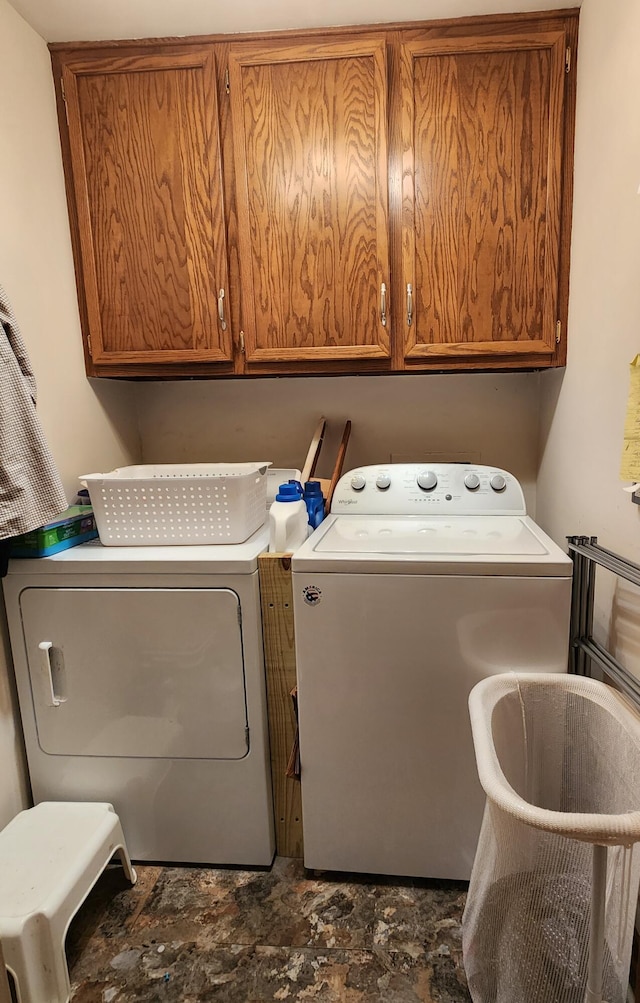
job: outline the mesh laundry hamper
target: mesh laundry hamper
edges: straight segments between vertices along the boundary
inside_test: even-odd
[[[640,876],[640,849],[632,846],[640,837],[640,719],[620,694],[601,683],[584,677],[558,674],[510,673],[487,678],[473,688],[469,702],[478,770],[487,800],[463,921],[463,952],[470,993],[476,1003],[626,1003],[635,910]]]

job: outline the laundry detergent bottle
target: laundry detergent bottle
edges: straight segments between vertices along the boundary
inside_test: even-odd
[[[309,531],[307,506],[301,495],[299,485],[293,482],[280,485],[279,489],[269,511],[269,525],[270,529],[269,552],[276,552],[280,553],[293,551],[301,545],[307,537]]]

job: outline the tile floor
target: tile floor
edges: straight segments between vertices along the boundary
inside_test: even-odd
[[[128,886],[119,867],[109,867],[72,924],[67,940],[73,1003],[206,1003],[271,1003],[279,1000],[321,1003],[466,1003],[470,1000],[462,967],[460,923],[467,888],[463,883],[309,874],[298,861],[278,857],[270,871],[140,866],[137,886]]]

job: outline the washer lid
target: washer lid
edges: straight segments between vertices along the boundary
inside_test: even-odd
[[[293,570],[393,573],[412,574],[424,573],[449,574],[572,575],[572,562],[532,520],[525,516],[434,517],[337,515],[329,517],[293,556]]]

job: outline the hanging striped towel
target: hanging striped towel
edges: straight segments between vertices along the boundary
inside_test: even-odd
[[[67,508],[67,500],[36,411],[36,383],[17,323],[5,292],[0,285],[0,541],[35,529],[50,521]]]

